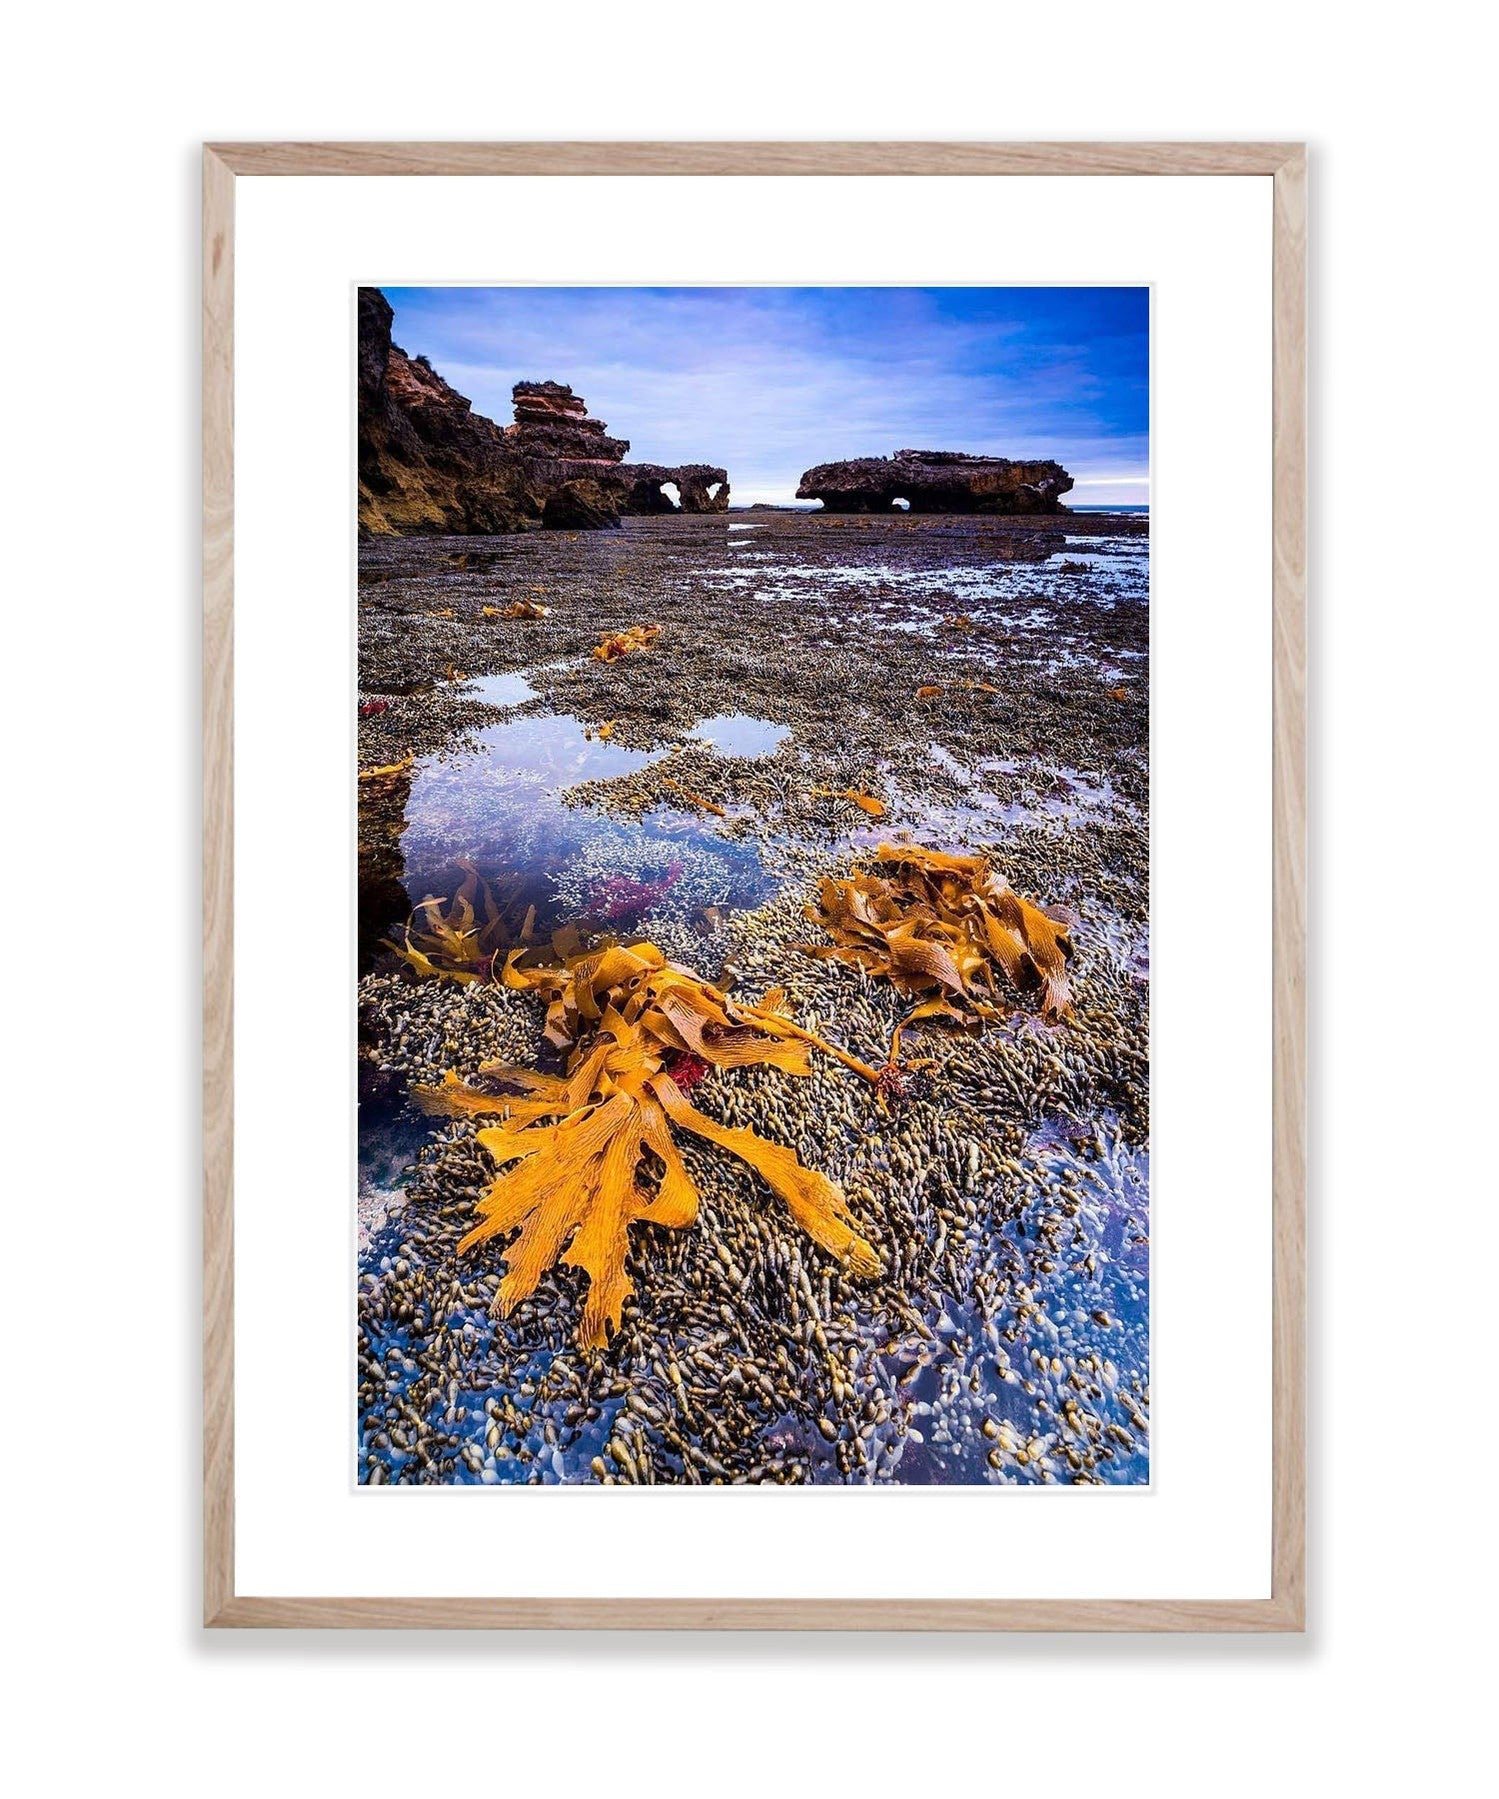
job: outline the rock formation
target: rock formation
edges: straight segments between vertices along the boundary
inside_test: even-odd
[[[646,515],[683,511],[693,513],[727,511],[729,487],[726,470],[703,464],[674,466],[625,462],[630,442],[608,436],[604,422],[587,415],[586,403],[564,384],[550,381],[517,383],[513,390],[516,420],[504,434],[520,451],[534,480],[546,485],[586,480],[605,490],[620,513]],[[668,483],[676,487],[680,496],[679,507],[663,490]]]
[[[955,452],[900,450],[891,458],[862,458],[819,465],[803,473],[796,498],[820,500],[827,511],[845,513],[889,511],[898,499],[907,501],[913,513],[1052,514],[1065,512],[1059,497],[1073,487],[1072,477],[1055,461],[1020,461]]]
[[[411,358],[391,341],[392,308],[377,288],[359,290],[358,393],[359,528],[366,534],[509,533],[541,518],[542,500],[528,481],[525,467],[494,422],[480,415],[421,358]]]
[[[359,528],[364,534],[502,534],[533,527],[591,529],[617,524],[620,515],[663,513],[677,509],[662,488],[675,484],[685,513],[720,512],[728,509],[729,485],[725,469],[703,464],[673,466],[624,462],[630,443],[612,436],[570,387],[554,381],[522,381],[513,387],[515,422],[505,428],[472,411],[471,402],[448,385],[421,356],[412,358],[392,342],[393,310],[379,289],[359,290]]]
[[[566,481],[549,494],[543,508],[542,523],[545,528],[577,530],[619,526],[619,514],[614,495],[593,479],[579,478]]]
[[[585,400],[574,395],[571,387],[551,380],[540,382],[518,382],[512,390],[515,420],[503,434],[518,451],[530,460],[578,463],[611,468],[620,463],[629,450],[629,441],[609,437],[604,422],[588,416]]]
[[[626,512],[647,514],[679,510],[689,513],[727,512],[730,488],[724,468],[701,464],[670,466],[638,463],[624,465],[619,472],[632,480],[623,508]],[[663,484],[675,484],[680,496],[679,508],[674,508],[669,496],[663,492]]]

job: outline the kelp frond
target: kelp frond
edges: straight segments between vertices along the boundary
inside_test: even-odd
[[[533,952],[513,950],[504,963],[504,982],[547,1002],[547,1040],[568,1053],[566,1074],[554,1076],[502,1064],[485,1064],[479,1074],[500,1091],[475,1088],[449,1072],[441,1085],[414,1088],[416,1100],[431,1113],[452,1116],[502,1116],[504,1121],[480,1131],[477,1138],[502,1170],[478,1205],[479,1219],[458,1246],[462,1252],[517,1229],[495,1304],[504,1316],[534,1292],[543,1274],[561,1260],[590,1278],[578,1338],[585,1347],[599,1347],[617,1327],[632,1284],[625,1269],[629,1227],[638,1222],[687,1229],[697,1218],[698,1193],[674,1139],[673,1128],[696,1135],[744,1161],[758,1172],[803,1229],[857,1275],[877,1273],[879,1257],[857,1230],[843,1193],[831,1180],[801,1164],[794,1151],[742,1128],[725,1127],[693,1107],[671,1072],[696,1058],[718,1069],[761,1064],[793,1076],[809,1075],[808,1046],[823,1047],[873,1079],[879,1073],[799,1028],[779,1010],[785,995],[773,990],[758,1007],[738,1004],[648,943],[609,946],[538,963]]]
[[[1072,914],[1064,908],[1040,909],[1016,893],[983,855],[959,856],[888,842],[878,849],[872,868],[846,879],[824,879],[818,903],[806,912],[833,940],[832,945],[803,945],[806,954],[843,962],[892,982],[900,993],[920,1001],[896,1031],[891,1060],[898,1052],[900,1027],[920,1019],[939,1017],[969,1026],[1004,1015],[997,973],[1022,995],[1039,995],[1043,1017],[1060,1019],[1071,1015],[1067,965],[1072,955]]]
[[[639,625],[629,627],[623,631],[606,635],[592,651],[593,657],[604,662],[611,662],[629,654],[650,649],[660,634],[661,627],[657,625]]]
[[[1000,693],[1000,688],[992,683],[977,679],[925,684],[917,688],[915,697],[922,700],[936,698],[948,692],[972,691],[995,695]]]
[[[725,809],[688,787],[672,778],[663,777],[661,785],[681,795],[688,803],[700,811],[721,817],[727,817]]]
[[[531,942],[535,918],[535,907],[529,908],[519,929],[512,929],[505,909],[501,906],[489,881],[480,876],[471,861],[460,857],[456,864],[466,876],[451,902],[429,896],[410,915],[401,940],[390,938],[384,940],[417,974],[469,983],[493,977],[496,957]]]
[[[886,806],[880,799],[860,789],[835,790],[813,789],[813,796],[844,799],[857,806],[869,815],[875,818],[883,817],[886,811]]]
[[[540,620],[549,616],[550,609],[533,601],[518,599],[506,607],[487,605],[482,607],[481,616],[487,620]]]
[[[359,770],[357,779],[361,782],[388,782],[409,772],[414,762],[414,754],[409,749],[399,760],[391,764]]]

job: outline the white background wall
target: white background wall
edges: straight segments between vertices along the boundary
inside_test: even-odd
[[[8,931],[1,983],[12,1063],[0,1320],[5,1342],[6,1633],[19,1749],[45,1758],[20,1791],[353,1792],[469,1780],[536,1790],[1037,1788],[1178,1794],[1468,1788],[1492,1687],[1477,1682],[1492,1587],[1492,1260],[1476,1237],[1492,1214],[1492,789],[1495,428],[1491,97],[1478,8],[1179,3],[1014,7],[552,7],[348,7],[264,0],[252,8],[87,5],[28,14],[7,31],[4,358]],[[197,144],[205,137],[614,136],[1309,137],[1314,150],[1314,1049],[1311,1630],[1303,1641],[328,1638],[201,1634],[196,1623]],[[1236,554],[1225,494],[1224,556]]]

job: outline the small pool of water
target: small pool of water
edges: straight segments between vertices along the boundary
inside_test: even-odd
[[[464,752],[424,758],[414,768],[401,842],[405,889],[414,903],[428,896],[450,897],[464,879],[457,858],[470,860],[519,918],[534,904],[543,930],[568,921],[612,931],[634,930],[651,917],[687,923],[708,907],[730,909],[759,904],[774,888],[754,846],[721,838],[712,828],[718,821],[691,808],[657,807],[639,821],[612,817],[593,807],[566,804],[567,791],[585,782],[628,774],[658,759],[659,754],[588,736],[584,721],[570,714],[513,717],[476,732]]]
[[[694,740],[711,744],[721,755],[754,758],[773,754],[791,734],[789,727],[738,713],[716,716],[700,721],[688,735]]]
[[[465,683],[464,695],[496,707],[510,707],[525,704],[536,697],[535,690],[525,676],[518,673],[511,672],[474,678]]]

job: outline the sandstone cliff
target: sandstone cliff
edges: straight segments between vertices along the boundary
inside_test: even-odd
[[[685,512],[723,512],[729,503],[727,470],[704,464],[675,466],[625,462],[629,441],[609,436],[604,422],[589,416],[585,401],[558,381],[522,381],[513,388],[515,423],[502,427],[472,410],[471,402],[436,374],[423,357],[410,357],[392,342],[393,310],[379,289],[359,290],[359,529],[366,534],[502,534],[537,526],[586,530],[616,524],[620,515],[668,512],[676,509],[663,487],[674,483]]]
[[[358,396],[359,528],[365,534],[507,534],[541,518],[543,499],[531,486],[523,463],[494,422],[472,411],[471,403],[442,380],[423,359],[410,357],[391,341],[392,308],[377,288],[359,290]]]

